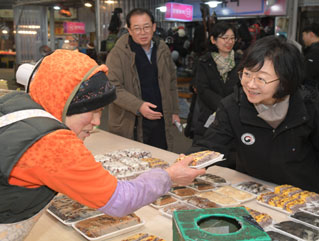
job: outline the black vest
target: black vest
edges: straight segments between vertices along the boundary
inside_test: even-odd
[[[8,181],[9,176],[13,168],[27,149],[38,140],[49,133],[59,129],[68,129],[64,124],[50,118],[42,117],[35,117],[22,120],[0,128],[0,148],[1,146],[0,156],[0,223],[12,223],[25,220],[35,215],[47,205],[57,193],[45,186],[42,186],[38,188],[27,188],[18,186],[10,185]],[[39,109],[43,110],[43,108],[32,100],[28,94],[20,92],[13,92],[0,98],[0,116],[16,111],[30,109]]]
[[[154,111],[163,112],[162,107],[162,102],[160,90],[158,80],[157,55],[156,57],[157,47],[155,43],[154,43],[151,55],[151,60],[150,62],[143,48],[139,44],[135,43],[131,37],[129,37],[129,43],[130,47],[135,54],[135,63],[137,70],[140,82],[141,88],[141,92],[143,101],[149,102],[156,105],[157,107]]]

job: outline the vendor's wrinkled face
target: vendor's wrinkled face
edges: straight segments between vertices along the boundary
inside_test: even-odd
[[[156,25],[155,23],[153,24],[151,20],[150,16],[145,13],[145,14],[131,16],[130,21],[130,28],[128,28],[128,30],[134,42],[141,45],[144,48],[148,49],[150,46],[151,41],[154,33],[156,29]]]
[[[233,48],[236,41],[236,38],[234,33],[232,29],[228,29],[225,33],[225,34],[218,36],[216,40],[212,35],[211,38],[210,37],[212,44],[215,44],[218,49],[219,53],[223,56],[227,56],[231,51]]]
[[[67,116],[66,119],[65,124],[74,132],[75,132],[78,137],[83,141],[86,137],[90,136],[90,132],[92,131],[94,127],[100,125],[100,120],[103,108],[99,108],[99,109],[92,111],[84,113],[71,115],[72,116]]]
[[[251,70],[244,68],[242,72],[241,82],[244,91],[249,101],[254,104],[258,104],[273,105],[277,101],[273,97],[277,90],[280,82],[275,72],[273,64],[270,60],[265,59],[263,67],[259,71],[255,72]]]

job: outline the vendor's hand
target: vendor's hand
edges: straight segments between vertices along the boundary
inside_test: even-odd
[[[200,169],[190,168],[188,165],[193,161],[193,157],[186,157],[181,160],[175,163],[171,166],[166,169],[173,183],[175,183],[181,185],[188,185],[193,182],[193,181],[198,175],[202,175],[206,173],[205,169]],[[184,158],[184,155],[179,156]]]
[[[157,112],[152,110],[151,108],[156,108],[157,106],[149,102],[144,102],[141,106],[139,110],[140,113],[146,118],[150,120],[152,120],[161,119],[163,116],[161,112]]]

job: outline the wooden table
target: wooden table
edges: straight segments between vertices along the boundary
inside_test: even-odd
[[[89,150],[91,150],[93,154],[101,154],[116,150],[130,148],[139,148],[153,152],[152,153],[153,157],[159,157],[171,163],[179,156],[177,154],[160,149],[137,142],[100,130],[96,130],[90,137],[86,139],[85,143]],[[45,213],[36,224],[25,241],[55,241],[86,240],[72,228],[64,225],[47,213]],[[108,240],[115,241],[120,241],[127,237],[140,232],[143,232],[156,235],[168,241],[172,241],[172,220],[161,215],[159,211],[149,206],[146,206],[134,212],[145,221],[145,225],[140,229],[126,233]],[[212,166],[207,172],[215,174],[225,178],[225,179],[233,184],[249,180],[254,180],[272,187],[275,184],[267,183],[230,169],[216,166]],[[246,206],[271,215],[275,222],[283,221],[288,219],[286,215],[282,213],[266,207],[258,205],[255,200],[253,200],[243,204]]]

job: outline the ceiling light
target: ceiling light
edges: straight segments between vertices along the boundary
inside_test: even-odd
[[[92,4],[89,2],[87,2],[83,5],[86,7],[92,7]]]
[[[8,34],[8,30],[7,29],[3,29],[2,32],[2,34]]]
[[[166,6],[163,6],[155,8],[157,9],[161,12],[166,12],[167,9]]]
[[[103,2],[109,4],[114,4],[116,2],[112,0],[107,0]]]
[[[53,7],[54,10],[60,10],[61,8],[61,7],[56,5],[56,6]]]
[[[207,1],[209,2],[205,2],[205,4],[209,5],[210,8],[216,8],[220,3],[221,5],[222,1]]]

